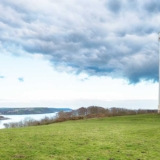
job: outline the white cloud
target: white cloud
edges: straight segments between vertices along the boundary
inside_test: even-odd
[[[6,76],[5,81],[1,79],[1,85],[7,83],[3,86],[11,87],[7,91],[4,89],[4,98],[10,99],[12,94],[14,100],[20,98],[25,101],[27,96],[29,100],[40,100],[40,98],[47,101],[55,98],[55,100],[63,97],[63,100],[70,99],[95,99],[103,101],[109,100],[142,99],[148,98],[155,99],[156,95],[151,93],[155,93],[155,84],[151,84],[158,81],[158,49],[157,34],[159,30],[160,23],[159,19],[160,15],[160,3],[158,0],[148,1],[136,0],[132,1],[126,0],[94,0],[90,1],[82,0],[60,0],[56,1],[48,0],[33,0],[29,2],[22,0],[0,0],[0,55],[7,55],[8,58],[2,57],[6,62],[1,62],[0,66],[6,66],[0,68],[0,73]],[[46,60],[51,63],[49,68],[39,65],[42,57],[49,66]],[[9,93],[10,90],[16,90],[12,85],[13,82],[17,88],[20,84],[22,87],[17,89],[17,94]],[[54,86],[46,77],[50,77],[57,85],[61,84],[64,88]],[[145,86],[140,86],[146,81],[146,85],[151,89],[145,93],[138,90],[145,90]],[[133,84],[139,83],[134,89],[127,84],[122,83],[127,81]],[[114,84],[118,84],[116,87],[123,91],[123,95],[116,89],[109,88]],[[92,90],[92,86],[99,86],[99,88],[105,88],[108,92],[96,89]],[[17,77],[24,77],[24,83],[17,83]],[[74,84],[67,88],[64,84],[72,82]],[[104,87],[105,82],[101,80],[106,78],[107,88]],[[19,60],[15,60],[11,55],[18,56]],[[86,88],[81,91],[77,86]],[[58,73],[50,71],[53,69],[61,73]],[[119,78],[119,80],[112,80],[112,78]],[[97,85],[97,83],[102,83],[102,86]],[[56,78],[53,80],[50,75]],[[129,95],[126,93],[132,91]],[[69,75],[65,73],[73,73]],[[36,89],[41,87],[41,90]],[[65,79],[66,81],[58,79]]]

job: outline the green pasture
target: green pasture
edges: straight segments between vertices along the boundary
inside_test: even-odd
[[[124,116],[114,117],[95,119],[90,119],[73,121],[69,121],[60,123],[55,123],[50,125],[31,127],[12,129],[0,129],[0,160],[12,160],[16,159],[33,160],[160,160],[160,115],[156,114],[151,114],[149,115],[144,115]]]

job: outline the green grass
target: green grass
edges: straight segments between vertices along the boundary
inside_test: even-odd
[[[97,119],[93,119],[74,121],[70,121],[43,126],[21,128],[15,129],[8,129],[0,130],[0,160],[24,159],[29,160],[160,160],[160,115],[156,114],[154,115],[142,115],[130,116],[114,117]]]

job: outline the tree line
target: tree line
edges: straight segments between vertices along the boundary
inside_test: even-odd
[[[84,107],[82,107],[78,109],[70,111],[59,111],[55,117],[45,117],[42,119],[38,121],[31,118],[27,118],[19,122],[15,122],[7,123],[4,124],[5,128],[15,128],[31,126],[46,125],[50,124],[55,123],[61,122],[69,120],[76,120],[92,118],[98,118],[107,117],[118,116],[133,115],[142,114],[146,114],[157,113],[157,110],[152,110],[140,109],[136,110],[121,108],[111,107],[113,108],[105,108],[97,106],[90,106],[86,108]]]
[[[90,106],[86,108],[84,107],[82,107],[78,109],[70,111],[71,112],[66,112],[62,111],[58,112],[57,117],[57,118],[61,119],[62,118],[67,119],[71,119],[77,117],[90,118],[103,117],[120,116],[130,115],[143,114],[153,113],[157,113],[157,110],[153,110],[141,109],[135,110],[131,109],[119,108],[114,107],[110,108],[105,108],[97,106]]]

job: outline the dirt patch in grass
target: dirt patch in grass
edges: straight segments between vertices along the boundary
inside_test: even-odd
[[[21,154],[17,154],[12,157],[15,159],[23,159],[27,157]]]

